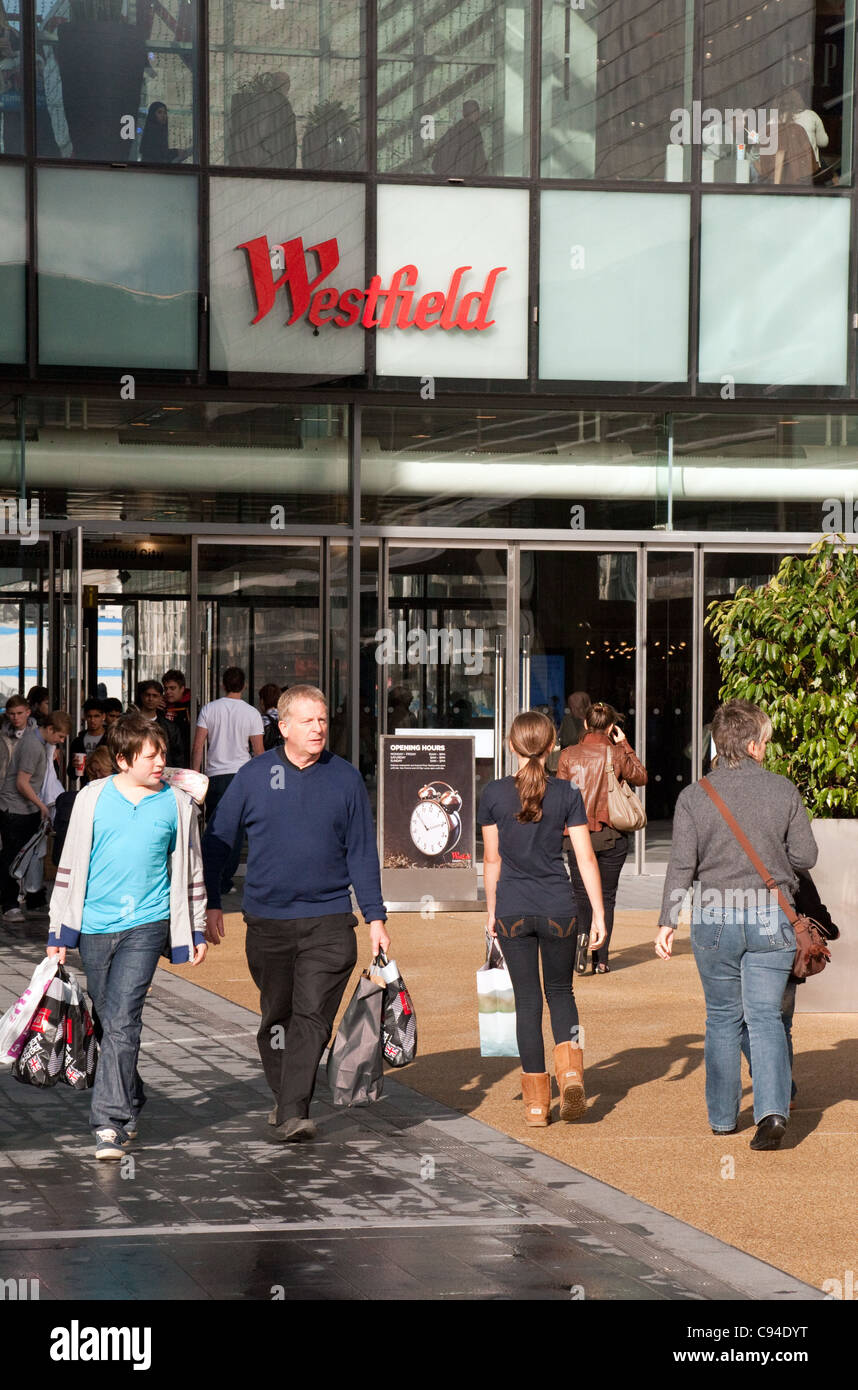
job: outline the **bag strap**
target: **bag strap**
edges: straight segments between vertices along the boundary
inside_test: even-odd
[[[746,835],[733,815],[705,775],[699,783],[720,813],[766,886],[770,890],[775,889],[779,904],[790,922],[796,930],[808,930],[798,926],[799,918],[786,896],[775,882]]]

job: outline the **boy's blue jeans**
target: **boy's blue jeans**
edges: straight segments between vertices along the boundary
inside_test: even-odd
[[[145,1102],[145,1092],[137,1068],[144,1002],[159,959],[168,938],[170,921],[164,920],[110,933],[81,933],[79,948],[93,1006],[100,1049],[91,1106],[90,1123],[93,1130],[113,1128],[123,1137],[125,1129],[137,1116]]]
[[[753,1072],[754,1118],[757,1124],[770,1113],[788,1116],[791,1084],[791,1059],[782,1013],[784,995],[795,953],[795,934],[786,916],[779,908],[763,907],[741,910],[703,907],[692,921],[691,938],[695,959],[702,982],[707,1010],[705,1047],[706,1097],[710,1125],[714,1130],[729,1131],[736,1125],[740,1108],[742,1032],[746,1023]]]

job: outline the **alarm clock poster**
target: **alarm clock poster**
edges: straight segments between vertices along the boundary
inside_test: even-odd
[[[414,902],[429,894],[440,902],[476,899],[474,768],[474,737],[414,736],[386,736],[382,741],[382,839],[381,858],[385,898]]]

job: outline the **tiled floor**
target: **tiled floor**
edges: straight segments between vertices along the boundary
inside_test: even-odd
[[[0,1170],[0,1280],[38,1279],[41,1299],[500,1299],[683,1300],[804,1299],[820,1296],[800,1282],[479,1123],[387,1079],[385,1097],[373,1107],[334,1110],[321,1082],[313,1105],[320,1138],[306,1146],[273,1143],[265,1120],[270,1104],[256,1052],[254,1014],[160,971],[146,1009],[141,1071],[150,1093],[138,1140],[120,1164],[96,1163],[87,1124],[88,1097],[61,1087],[39,1093],[0,1072]],[[22,936],[0,929],[0,1013],[23,988],[42,949],[43,931],[27,928]]]

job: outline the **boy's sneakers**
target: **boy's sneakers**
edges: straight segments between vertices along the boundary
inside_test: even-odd
[[[18,906],[3,910],[3,919],[5,922],[20,923],[24,923],[27,919],[23,911]]]
[[[106,1128],[96,1131],[96,1144],[95,1155],[96,1159],[113,1160],[120,1160],[124,1155],[124,1151],[129,1141],[120,1137],[120,1133],[116,1129]]]

